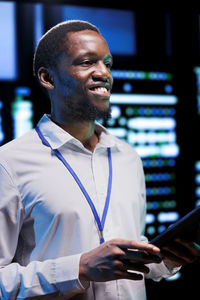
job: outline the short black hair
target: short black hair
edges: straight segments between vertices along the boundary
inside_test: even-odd
[[[36,77],[38,77],[38,71],[40,67],[52,67],[56,65],[56,60],[59,56],[64,50],[64,45],[66,46],[67,37],[67,33],[72,32],[76,32],[86,30],[91,30],[96,32],[100,34],[99,29],[94,25],[86,21],[78,20],[70,20],[59,23],[46,32],[42,37],[39,42],[35,51],[33,62],[33,72]]]

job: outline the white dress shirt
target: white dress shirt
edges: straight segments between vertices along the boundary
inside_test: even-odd
[[[34,129],[23,136],[10,142],[0,148],[0,226],[1,230],[0,239],[0,299],[24,299],[39,296],[35,299],[52,299],[109,300],[119,299],[124,300],[146,300],[144,280],[140,281],[120,280],[103,283],[85,282],[80,282],[78,278],[80,254],[99,246],[99,232],[92,211],[80,189],[72,176],[62,163],[53,153],[51,149],[42,143]],[[113,179],[110,203],[104,229],[104,237],[106,241],[115,238],[120,238],[132,240],[142,240],[144,231],[146,206],[144,177],[141,161],[132,147],[111,135],[106,129],[98,124],[95,125],[100,139],[93,153],[88,150],[77,140],[54,123],[45,114],[39,123],[39,128],[52,147],[58,149],[76,172],[94,203],[100,217],[101,217],[105,202],[109,172],[108,168],[107,147],[111,147],[113,170]],[[151,272],[147,275],[156,281],[171,274],[162,262],[161,265],[150,264]]]

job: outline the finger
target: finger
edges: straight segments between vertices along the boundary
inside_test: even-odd
[[[186,263],[192,263],[196,258],[196,256],[195,256],[191,253],[187,247],[179,242],[174,241],[173,243],[172,243],[168,246],[163,247],[163,251],[164,250],[171,253],[175,256],[182,259]]]
[[[146,242],[130,241],[119,239],[116,240],[119,247],[123,249],[125,248],[129,249],[146,250],[147,252],[154,253],[160,253],[160,249],[156,246],[148,243]]]
[[[142,280],[143,278],[142,274],[135,273],[135,272],[122,271],[118,270],[120,271],[116,271],[115,276],[116,279],[122,279],[137,280]]]
[[[117,260],[114,262],[115,270],[128,271],[135,271],[147,274],[150,271],[148,267],[143,264],[139,263],[133,263],[126,260]]]
[[[131,250],[125,250],[126,255],[125,258],[126,259],[130,260],[128,261],[143,263],[143,264],[152,263],[159,263],[161,262],[161,258],[156,254],[149,253],[145,251]]]
[[[174,268],[175,267],[182,266],[186,264],[186,261],[180,257],[178,257],[172,253],[168,251],[163,250],[162,253],[164,262],[165,261],[171,261],[171,265],[172,263]]]
[[[143,264],[139,263],[136,263],[128,262],[124,260],[124,261],[121,262],[123,263],[121,269],[121,270],[130,271],[135,271],[140,272],[146,274],[150,273],[148,272],[150,271],[148,267]]]

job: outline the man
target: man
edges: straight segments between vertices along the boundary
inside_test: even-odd
[[[99,118],[107,119],[110,115],[109,99],[113,82],[111,74],[112,58],[106,42],[96,27],[89,23],[81,21],[69,21],[56,25],[42,37],[36,50],[34,60],[34,71],[40,83],[47,90],[51,103],[51,116],[44,115],[34,130],[0,148],[0,224],[1,228],[0,245],[0,275],[1,299],[91,299],[133,299],[140,300],[145,299],[144,273],[155,281],[174,274],[179,266],[193,260],[200,253],[193,247],[180,241],[183,249],[169,248],[161,263],[160,249],[143,241],[143,234],[145,223],[145,186],[141,162],[135,151],[127,144],[110,135],[105,128],[94,122]]]

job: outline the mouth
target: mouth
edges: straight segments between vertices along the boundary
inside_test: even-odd
[[[110,85],[106,84],[102,85],[103,84],[95,84],[97,85],[93,85],[89,87],[89,90],[92,94],[97,96],[98,97],[109,98],[110,96],[111,90]]]

